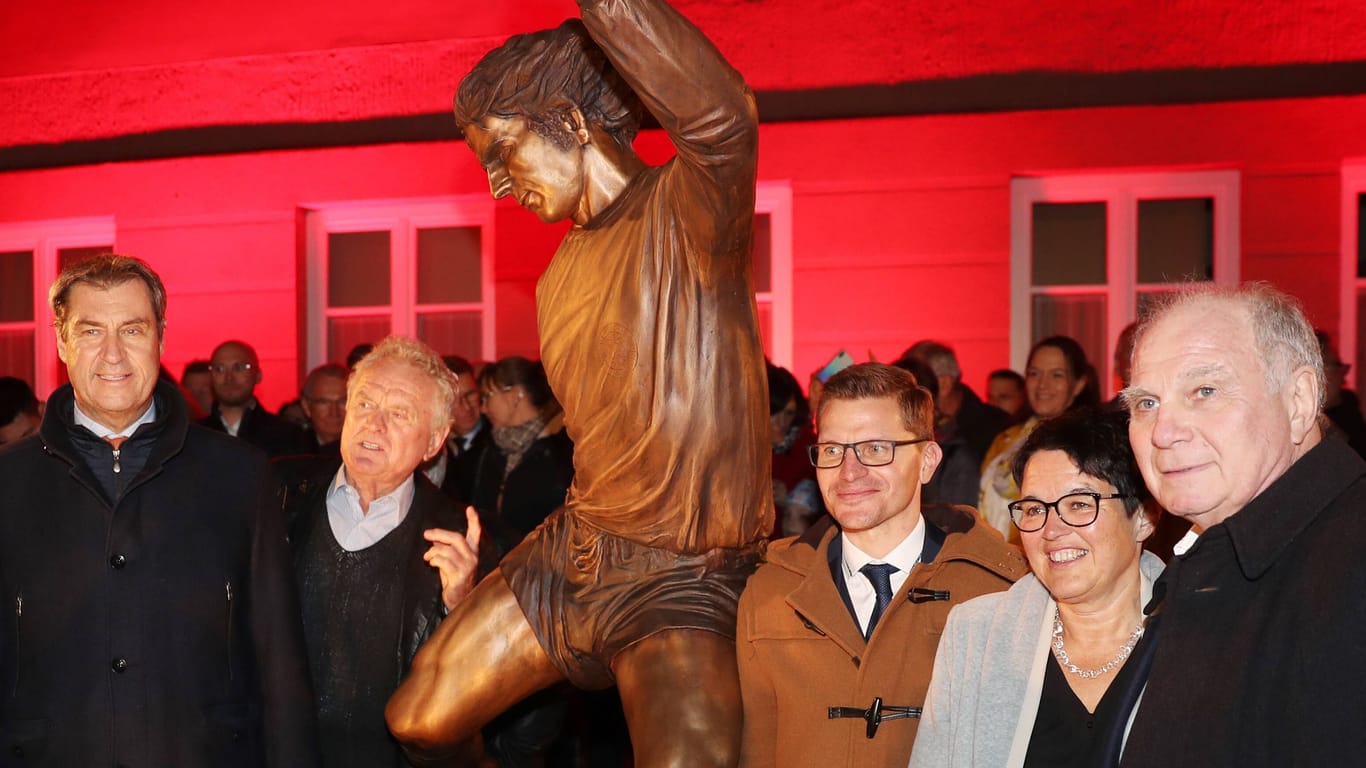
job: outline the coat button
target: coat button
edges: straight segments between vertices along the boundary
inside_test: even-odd
[[[116,570],[124,568],[127,562],[126,556],[120,553],[111,556],[109,560],[111,566]]]
[[[111,663],[111,667],[113,671],[120,674],[125,672],[129,666],[128,661],[124,658],[120,657],[115,659]]]

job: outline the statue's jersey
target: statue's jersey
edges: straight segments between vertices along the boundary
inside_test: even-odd
[[[646,169],[614,203],[586,227],[571,229],[537,287],[543,361],[552,387],[564,407],[567,429],[575,444],[575,475],[567,507],[584,521],[613,534],[651,546],[692,553],[755,542],[770,531],[772,511],[766,377],[749,271],[749,215],[719,244],[707,223],[709,194],[697,189],[698,181],[676,158],[668,166]]]

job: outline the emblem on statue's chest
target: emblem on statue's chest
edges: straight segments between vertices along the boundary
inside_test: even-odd
[[[609,374],[616,376],[626,375],[635,367],[638,351],[634,337],[628,328],[623,323],[606,323],[598,332],[595,355]]]

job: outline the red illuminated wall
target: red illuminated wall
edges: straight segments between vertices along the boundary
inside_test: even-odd
[[[1198,2],[1089,4],[1016,0],[954,5],[690,0],[677,5],[713,37],[767,103],[789,111],[761,128],[760,178],[790,183],[793,190],[794,369],[802,379],[840,347],[888,360],[916,338],[937,337],[957,344],[968,382],[979,388],[988,371],[1009,362],[1009,179],[1028,174],[1202,168],[1235,169],[1241,174],[1242,277],[1269,279],[1303,298],[1315,322],[1331,329],[1338,321],[1339,170],[1344,159],[1366,156],[1366,97],[1340,86],[1327,95],[1309,91],[1303,66],[1333,75],[1366,61],[1366,4],[1355,2]],[[266,369],[262,398],[271,408],[296,394],[299,357],[297,214],[299,203],[487,192],[486,182],[464,145],[447,140],[192,155],[202,132],[186,139],[190,155],[120,162],[118,140],[141,135],[178,142],[177,130],[247,132],[285,123],[323,134],[348,121],[434,114],[447,110],[457,77],[506,34],[552,24],[575,10],[569,2],[435,3],[428,1],[173,3],[137,3],[10,3],[0,36],[0,158],[54,158],[0,173],[0,223],[95,215],[115,216],[119,250],[145,257],[164,275],[171,294],[166,359],[173,371],[227,337],[256,343]],[[496,215],[498,354],[535,354],[534,283],[560,234],[503,200]],[[1140,104],[1171,82],[1151,74],[1185,69],[1221,97],[1208,103]],[[1283,98],[1226,98],[1262,77]],[[658,134],[642,136],[644,154],[659,159],[667,146]],[[865,116],[846,119],[831,105],[844,98]],[[1097,92],[1069,92],[1058,84],[1103,85]],[[973,108],[962,94],[978,94],[992,102]],[[887,103],[861,103],[862,86]]]

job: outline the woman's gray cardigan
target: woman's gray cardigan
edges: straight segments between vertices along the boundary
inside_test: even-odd
[[[1037,713],[1052,634],[1055,603],[1038,579],[1030,573],[1005,592],[985,595],[956,606],[950,613],[938,647],[933,675],[909,768],[989,768],[1022,766]],[[1143,605],[1150,599],[1152,583],[1165,567],[1160,559],[1144,551],[1140,563]]]

